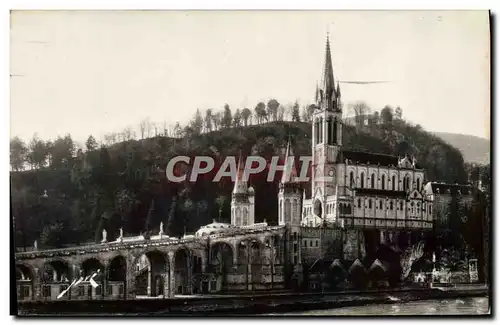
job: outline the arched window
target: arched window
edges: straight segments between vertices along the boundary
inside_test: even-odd
[[[332,136],[333,144],[337,144],[338,140],[337,135],[338,121],[336,117],[333,122],[332,132]]]
[[[298,224],[299,224],[301,220],[300,213],[301,207],[298,200],[294,200],[295,208],[295,213],[296,219],[295,223]]]
[[[400,201],[400,210],[403,210],[403,201]]]
[[[354,187],[355,183],[354,182],[354,174],[351,170],[350,175],[350,181],[349,186]]]
[[[403,190],[406,191],[410,190],[410,180],[409,176],[405,176],[403,184]]]
[[[235,224],[236,226],[240,226],[241,224],[241,210],[239,207],[236,209]]]
[[[390,204],[390,210],[393,210],[393,202],[391,199]]]
[[[432,212],[432,205],[429,205],[429,214],[433,213]]]
[[[283,222],[283,202],[284,201],[280,200],[279,205],[279,218],[280,222]]]
[[[286,223],[290,223],[291,221],[291,204],[289,199],[286,199],[285,202],[285,209],[284,222]]]
[[[372,201],[373,200],[369,199],[369,209],[373,208],[372,207]]]
[[[361,208],[361,200],[362,199],[358,198],[358,208]]]
[[[417,190],[421,191],[420,190],[420,178],[417,178]]]
[[[379,209],[383,209],[383,200],[380,200],[379,203]]]
[[[315,121],[315,140],[316,144],[319,144],[320,142],[320,124],[319,119],[316,118]]]
[[[381,189],[384,190],[385,190],[385,175],[383,174],[381,178]]]
[[[300,222],[300,220],[298,220],[298,215],[299,215],[297,210],[297,206],[298,206],[297,200],[293,200],[292,207],[292,222],[296,224]]]
[[[392,190],[395,191],[396,189],[396,178],[394,174],[392,177]]]
[[[361,186],[359,187],[364,188],[364,173],[361,173],[360,178],[360,182]]]
[[[374,189],[375,187],[375,174],[372,173],[371,178],[371,188]]]
[[[333,142],[333,138],[332,134],[333,122],[331,115],[328,119],[327,124],[327,144],[332,144]]]
[[[319,137],[319,143],[323,143],[323,129],[324,125],[323,127],[324,122],[322,117],[320,117],[320,123],[319,121],[320,125],[319,132],[320,132]]]
[[[248,209],[244,208],[243,211],[243,225],[247,225],[249,224],[248,217]]]

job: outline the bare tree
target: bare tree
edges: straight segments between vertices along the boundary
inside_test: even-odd
[[[112,145],[113,143],[113,139],[111,135],[112,134],[105,134],[104,137],[104,142],[106,146]]]
[[[316,105],[312,104],[310,105],[304,106],[302,110],[302,120],[305,122],[311,122],[312,120],[312,116],[316,107]]]
[[[214,130],[219,130],[222,125],[223,112],[220,111],[212,115],[213,117],[212,125],[213,123]]]
[[[163,136],[167,136],[168,135],[167,124],[166,120],[164,120],[163,123]]]
[[[145,139],[144,138],[145,135],[148,122],[147,119],[144,119],[144,120],[140,122],[139,127],[141,135],[141,139]]]
[[[171,137],[175,137],[175,133],[176,127],[177,124],[171,124],[173,123],[169,124],[168,132],[168,136]]]
[[[159,127],[157,123],[151,122],[150,125],[151,134],[154,134],[154,137],[157,137],[158,135]]]
[[[350,109],[353,113],[356,126],[361,127],[365,126],[365,120],[366,122],[371,112],[371,108],[363,101],[359,101],[355,103],[350,105]]]
[[[176,122],[174,129],[174,135],[176,138],[180,138],[184,135],[183,134],[184,131],[179,122]]]
[[[149,119],[148,117],[146,120],[146,137],[149,138],[151,137],[153,129],[153,125]]]
[[[277,109],[277,120],[280,121],[284,121],[285,119],[285,110],[286,110],[284,105],[279,105]]]
[[[124,141],[128,141],[134,139],[135,137],[135,133],[131,127],[129,126],[127,126],[123,131],[123,137]]]
[[[207,109],[205,113],[204,124],[204,125],[206,132],[208,132],[212,131],[213,121],[213,116],[212,109]]]

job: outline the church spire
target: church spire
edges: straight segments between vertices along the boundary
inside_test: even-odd
[[[282,184],[289,183],[294,183],[297,176],[297,172],[295,166],[295,162],[290,159],[290,161],[289,162],[289,157],[294,157],[294,155],[290,144],[290,140],[289,138],[287,145],[287,147],[285,157],[285,165],[283,171],[281,182]]]
[[[319,103],[320,101],[320,91],[318,83],[316,83],[315,95],[315,99],[316,103]]]
[[[325,60],[324,70],[323,73],[322,88],[325,98],[328,103],[332,101],[335,90],[335,84],[333,72],[333,68],[331,56],[330,44],[329,39],[329,35],[327,35],[326,43]]]
[[[244,164],[243,166],[241,151],[240,152],[237,168],[236,177],[233,192],[233,194],[246,194],[247,192],[247,182],[243,179],[244,169]]]

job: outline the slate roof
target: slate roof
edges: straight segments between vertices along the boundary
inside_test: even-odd
[[[330,266],[332,262],[324,259],[319,258],[321,259],[318,259],[313,263],[309,269],[310,272],[313,273],[321,273],[325,271]]]
[[[378,196],[387,197],[402,198],[406,198],[408,194],[404,191],[400,191],[384,190],[376,189],[362,188],[358,188],[355,190],[357,195],[361,195]]]
[[[347,159],[351,161],[352,164],[367,164],[385,166],[391,166],[398,167],[399,158],[397,156],[384,154],[366,152],[349,150],[342,150],[341,155],[339,155],[339,162],[343,162]],[[417,169],[421,168],[417,163],[416,167]]]

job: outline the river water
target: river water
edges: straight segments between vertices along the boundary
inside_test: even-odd
[[[485,315],[490,313],[489,308],[489,302],[488,297],[467,297],[467,298],[413,301],[404,303],[388,304],[373,304],[363,306],[345,307],[322,310],[313,310],[301,312],[291,312],[278,315],[304,315],[319,316],[323,315],[334,316],[364,316],[368,315],[373,316],[400,315],[431,315],[435,316],[444,315]]]

